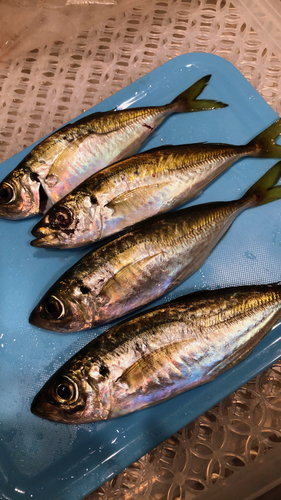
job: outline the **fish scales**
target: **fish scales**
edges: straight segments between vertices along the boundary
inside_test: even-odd
[[[117,417],[158,403],[196,386],[207,382],[244,359],[281,318],[281,290],[280,283],[269,285],[261,285],[229,288],[221,290],[197,292],[160,306],[112,327],[87,345],[61,368],[42,389],[33,402],[32,411],[37,415],[48,419],[66,423],[80,423]],[[58,387],[72,384],[75,395],[70,404],[57,394]]]
[[[197,144],[173,146],[167,146],[147,151],[115,164],[89,178],[50,209],[42,220],[33,228],[32,233],[37,239],[30,243],[34,246],[45,247],[74,248],[97,241],[130,227],[143,220],[170,210],[196,196],[212,181],[236,161],[246,156],[281,157],[281,147],[275,140],[281,132],[281,118],[246,145],[212,144]]]
[[[211,154],[207,145],[200,145],[193,149],[186,146],[180,146],[157,152],[155,156],[151,158],[151,154],[143,153],[127,160],[119,164],[119,168],[110,168],[103,172],[103,174],[92,177],[85,186],[85,192],[94,193],[98,200],[105,204],[123,194],[124,190],[122,183],[129,184],[131,192],[140,187],[153,185],[157,186],[159,183],[168,182],[180,179],[186,185],[195,175],[199,177],[198,182],[206,179],[206,175],[212,175],[212,170],[218,168],[218,162],[225,161],[227,157],[232,158],[234,155],[233,147],[227,156],[227,151],[222,151],[220,156],[215,157]],[[243,156],[244,149],[240,148],[239,154],[236,150],[237,157]],[[201,165],[202,171],[198,171]],[[194,155],[194,160],[192,157],[192,152]],[[206,160],[208,164],[206,167]]]
[[[171,103],[161,106],[116,110],[91,114],[71,124],[66,125],[34,147],[12,172],[0,183],[0,216],[9,219],[19,219],[43,213],[92,174],[109,165],[136,152],[152,132],[171,114],[176,113],[222,108],[227,105],[216,101],[197,99],[208,83],[211,75],[207,75],[178,96]]]
[[[85,312],[89,322],[96,325],[105,323],[113,317],[117,317],[148,302],[151,295],[151,300],[156,298],[175,286],[178,280],[182,280],[200,266],[220,237],[223,227],[230,224],[230,219],[240,208],[238,201],[224,207],[219,204],[213,204],[211,212],[209,207],[201,207],[199,211],[187,209],[167,216],[164,221],[159,221],[138,231],[127,234],[109,243],[86,256],[73,268],[62,277],[63,300],[67,300],[67,296],[81,298],[80,283],[89,288],[91,295],[88,299],[92,305],[92,313],[89,313],[90,306],[89,302],[85,302]],[[55,284],[54,292],[50,291],[50,295],[57,296]],[[213,241],[210,245],[210,236]],[[197,251],[200,244],[200,252]]]
[[[72,246],[78,246],[89,242],[87,234],[88,224],[90,228],[96,227],[96,233],[92,240],[104,238],[140,221],[146,218],[166,211],[186,201],[199,193],[207,183],[214,179],[224,169],[229,157],[231,162],[243,156],[245,152],[245,147],[237,147],[234,155],[233,148],[225,149],[221,155],[212,155],[207,149],[208,145],[196,145],[196,147],[181,146],[157,151],[155,157],[143,153],[121,163],[119,168],[109,168],[93,176],[62,200],[61,206],[66,208],[74,217],[72,224],[64,229],[56,228],[57,224],[52,222],[52,215],[57,209],[57,205],[46,215],[45,222],[39,222],[31,232],[35,234],[51,235],[50,246],[55,245],[52,237],[58,230],[61,234],[60,246],[71,246],[71,240],[75,242]],[[77,206],[84,215],[75,217]],[[44,246],[44,237],[38,241],[38,246]],[[51,226],[50,230],[45,228],[44,224]],[[37,245],[36,241],[31,243]]]
[[[97,120],[93,127],[89,124],[85,129],[84,134],[79,134],[77,138],[67,149],[64,149],[59,158],[54,161],[45,179],[40,179],[49,198],[52,196],[52,204],[59,200],[78,184],[87,178],[90,174],[103,168],[109,164],[129,155],[138,149],[143,141],[153,129],[157,127],[164,118],[170,114],[175,107],[170,105],[160,112],[159,107],[149,113],[148,110],[135,112],[128,112],[129,116],[125,116],[120,112],[116,112],[117,116],[110,116]],[[55,177],[56,183],[56,190],[49,191],[53,188],[52,179]],[[105,135],[108,144],[105,146]],[[132,136],[136,136],[134,141]]]
[[[244,209],[281,199],[281,186],[275,186],[281,175],[281,161],[275,165],[244,194],[240,199],[227,202],[214,202],[187,208],[167,214],[160,219],[140,227],[121,236],[90,252],[60,278],[45,295],[31,314],[30,322],[40,327],[63,332],[78,331],[109,322],[149,303],[175,287],[192,274],[201,266],[236,218]]]
[[[30,215],[39,212],[38,204],[40,200],[37,191],[39,182],[44,192],[44,198],[48,200],[43,210],[47,209],[93,173],[118,160],[136,151],[151,132],[153,128],[145,122],[154,123],[154,129],[171,113],[171,105],[161,112],[158,121],[155,117],[158,108],[149,112],[145,109],[144,113],[140,110],[122,112],[115,112],[113,116],[100,116],[96,119],[87,116],[76,124],[67,126],[41,142],[19,165],[17,170],[13,174],[14,178],[22,183],[22,178],[27,176],[28,180],[24,179],[24,183],[33,186],[34,198],[36,194],[36,206]],[[108,144],[105,146],[105,136]],[[0,207],[0,212],[6,207]],[[21,218],[21,214],[15,218]],[[37,178],[32,177],[35,173]]]

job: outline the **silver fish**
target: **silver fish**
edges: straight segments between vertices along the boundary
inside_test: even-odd
[[[281,175],[281,162],[278,162],[238,200],[205,204],[191,207],[168,214],[160,219],[121,236],[95,250],[90,252],[60,278],[48,291],[32,312],[29,320],[31,324],[54,331],[67,332],[79,331],[112,321],[154,300],[178,285],[200,267],[239,214],[246,209],[281,199],[281,186],[274,187]]]
[[[281,146],[274,141],[281,133],[281,118],[247,144],[240,146],[221,144],[199,144],[163,147],[145,152],[115,164],[92,176],[52,207],[41,221],[33,228],[32,233],[37,239],[31,242],[32,247],[47,247],[72,248],[82,246],[97,241],[114,234],[150,217],[167,211],[198,195],[207,185],[236,161],[245,156],[268,157],[281,158]]]
[[[0,217],[11,219],[21,219],[44,212],[87,178],[99,170],[136,152],[151,133],[169,116],[174,113],[187,112],[222,108],[228,105],[216,101],[196,99],[205,88],[211,76],[207,75],[177,97],[169,104],[160,106],[94,113],[63,127],[37,145],[0,184]]]
[[[114,326],[88,344],[60,368],[50,379],[35,397],[31,409],[34,414],[45,419],[68,424],[79,424],[114,418],[154,405],[192,388],[210,381],[225,371],[242,361],[281,318],[281,284],[238,287],[211,291],[205,291],[189,295],[160,306],[120,324]]]

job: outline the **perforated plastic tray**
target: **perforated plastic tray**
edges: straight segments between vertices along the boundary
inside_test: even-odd
[[[0,490],[4,499],[30,498],[44,500],[79,499],[91,491],[267,367],[281,356],[281,327],[277,327],[264,339],[247,360],[210,383],[186,393],[158,406],[118,419],[102,423],[76,426],[66,426],[42,420],[30,414],[30,404],[35,394],[55,370],[82,346],[103,331],[105,327],[78,334],[62,335],[37,329],[28,324],[29,313],[43,294],[59,276],[85,253],[85,249],[62,251],[30,248],[30,231],[37,219],[23,221],[0,221],[1,253],[1,329],[0,338],[1,366]],[[228,103],[229,107],[222,110],[171,116],[144,145],[146,149],[162,144],[209,141],[218,142],[245,143],[274,121],[278,117],[253,88],[231,64],[213,55],[195,53],[172,60],[95,107],[97,111],[109,110],[119,105],[149,106],[168,102],[187,87],[206,74],[213,74],[203,97],[218,99]],[[281,236],[280,227],[281,201],[245,212],[240,216],[201,269],[188,280],[157,303],[163,302],[197,289],[254,283],[266,283],[280,280],[280,254]],[[238,197],[277,160],[244,159],[238,162],[203,192],[192,204],[216,200],[226,200]],[[20,161],[30,148],[0,165],[4,176]]]

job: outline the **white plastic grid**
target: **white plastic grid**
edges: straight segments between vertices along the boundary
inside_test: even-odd
[[[79,0],[23,0],[19,5],[11,1],[1,5],[2,31],[0,38],[0,159],[4,160],[130,83],[172,58],[187,52],[203,51],[220,55],[234,64],[260,93],[279,115],[281,110],[281,0],[148,0],[100,0],[100,2]],[[255,460],[259,461],[269,449],[280,446],[280,363],[238,391],[137,462],[88,498],[108,500],[113,499],[191,499],[203,492],[211,492],[212,486]],[[250,414],[254,420],[255,436],[248,423]]]

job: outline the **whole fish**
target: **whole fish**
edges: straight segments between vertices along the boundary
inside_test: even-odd
[[[70,424],[86,423],[118,417],[164,401],[182,392],[212,380],[225,371],[242,361],[281,318],[281,288],[280,284],[236,287],[219,290],[198,292],[167,303],[112,327],[91,342],[61,367],[49,380],[33,400],[31,411],[37,416],[58,422]]]
[[[70,248],[82,246],[107,237],[127,228],[140,221],[173,208],[196,196],[214,179],[240,158],[246,156],[271,157],[281,158],[281,146],[274,141],[281,133],[281,118],[247,144],[240,146],[221,144],[199,144],[163,147],[145,152],[113,165],[89,178],[50,209],[42,220],[34,228],[32,233],[37,239],[30,243],[36,247],[49,247]]]
[[[209,81],[211,74],[201,79],[167,105],[116,111],[100,112],[89,115],[73,123],[66,125],[38,144],[0,184],[0,217],[11,219],[20,219],[44,212],[92,174],[113,163],[136,152],[151,133],[169,116],[174,113],[187,112],[223,108],[226,104],[210,100],[197,100]]]
[[[29,320],[31,324],[54,331],[69,332],[87,329],[116,319],[156,299],[176,286],[200,268],[220,239],[243,210],[270,202],[281,198],[281,186],[274,187],[281,175],[281,161],[275,165],[239,199],[234,201],[209,203],[191,207],[170,213],[157,220],[125,234],[90,252],[62,276],[48,291],[32,312]]]

